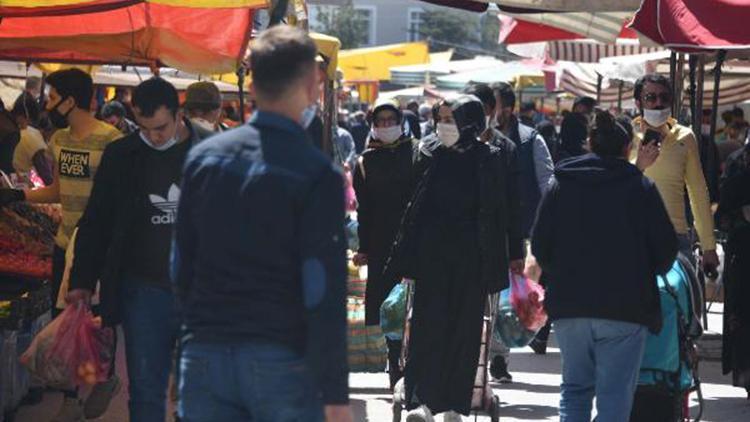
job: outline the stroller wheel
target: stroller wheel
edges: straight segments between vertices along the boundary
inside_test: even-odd
[[[499,422],[500,406],[500,401],[498,396],[494,395],[492,398],[489,411],[490,417],[491,422]]]
[[[400,422],[401,420],[402,406],[400,402],[394,402],[392,406],[393,417],[392,420],[394,422]]]

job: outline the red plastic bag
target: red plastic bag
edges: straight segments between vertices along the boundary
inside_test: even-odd
[[[90,385],[104,381],[108,378],[109,370],[112,360],[114,334],[111,328],[101,326],[101,320],[94,317],[88,305],[79,303],[68,305],[65,310],[37,335],[30,346],[19,360],[47,385],[64,387]]]
[[[524,327],[532,331],[536,331],[542,328],[546,323],[548,318],[543,306],[544,296],[544,290],[542,286],[526,277],[515,274],[511,274],[511,290],[510,301],[520,321]]]

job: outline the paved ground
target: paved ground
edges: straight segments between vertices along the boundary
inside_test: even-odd
[[[501,421],[556,421],[559,397],[560,369],[559,349],[552,347],[546,356],[535,356],[527,349],[513,351],[510,368],[516,382],[507,386],[493,385],[494,392],[499,396],[502,402]],[[750,401],[746,400],[744,390],[732,387],[730,378],[722,376],[719,362],[703,362],[701,369],[705,402],[704,422],[741,422],[750,421]],[[391,422],[391,398],[387,390],[387,376],[383,374],[352,374],[351,379],[351,394],[356,422]],[[61,400],[60,394],[48,393],[41,405],[20,409],[15,422],[43,422],[51,419]],[[127,422],[126,393],[122,392],[116,399],[109,411],[101,420],[108,422]],[[721,306],[714,306],[709,325],[710,331],[719,331],[721,326],[720,314]],[[125,368],[120,355],[119,373],[123,373]],[[489,417],[478,417],[478,421],[489,421]],[[693,403],[692,409],[697,412],[697,404]],[[473,416],[463,421],[473,421]]]

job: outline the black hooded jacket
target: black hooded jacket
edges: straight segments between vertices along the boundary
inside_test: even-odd
[[[505,158],[501,149],[480,142],[477,138],[485,129],[484,111],[479,100],[471,96],[462,96],[452,107],[455,120],[461,134],[458,143],[451,148],[458,150],[474,149],[477,163],[479,181],[479,207],[477,219],[479,226],[479,243],[481,259],[481,282],[486,284],[488,291],[492,293],[505,289],[508,285],[508,264],[509,248],[507,235],[512,209],[517,213],[518,204],[508,204]],[[420,223],[419,217],[424,194],[431,181],[430,176],[441,155],[449,151],[440,141],[436,133],[423,139],[416,151],[414,189],[414,194],[405,212],[391,259],[386,269],[386,274],[390,277],[396,279],[403,277],[420,279],[416,265],[418,252],[415,248],[417,227]],[[509,254],[514,258],[519,258],[523,251],[514,249]]]
[[[634,166],[623,159],[603,158],[593,153],[560,162],[555,174],[555,180],[542,201],[533,231],[532,251],[548,278],[545,304],[551,319],[574,318],[599,318],[643,324],[655,333],[660,330],[661,317],[656,275],[665,273],[671,268],[677,253],[677,237],[656,186]]]

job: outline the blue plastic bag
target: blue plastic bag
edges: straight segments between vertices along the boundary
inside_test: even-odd
[[[524,326],[511,303],[511,287],[502,291],[499,296],[499,305],[497,314],[495,318],[493,332],[495,339],[501,341],[506,347],[513,348],[519,348],[527,346],[534,338],[539,330],[530,330]]]
[[[398,283],[391,291],[386,299],[381,306],[380,311],[380,322],[381,328],[386,338],[390,340],[400,340],[402,339],[405,320],[407,293],[404,283]]]

